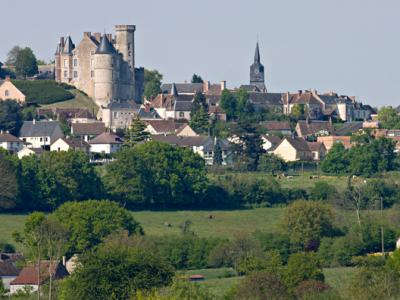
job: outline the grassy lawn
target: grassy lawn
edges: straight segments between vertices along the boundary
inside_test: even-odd
[[[45,108],[76,108],[80,107],[83,108],[87,108],[90,112],[94,111],[95,115],[96,115],[99,108],[98,107],[93,101],[93,100],[79,91],[77,90],[71,90],[70,92],[74,94],[76,98],[69,100],[52,104],[43,106]]]
[[[23,230],[22,229],[26,215],[1,214],[0,217],[0,241],[2,241],[10,243],[15,244],[11,234],[15,231]]]

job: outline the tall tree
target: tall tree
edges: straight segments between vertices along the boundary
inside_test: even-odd
[[[124,139],[124,144],[129,147],[132,147],[138,143],[141,142],[150,140],[150,133],[146,131],[146,124],[138,117],[134,119],[133,118],[131,126],[127,129],[124,135],[125,141]]]
[[[196,74],[193,74],[191,81],[191,83],[203,83],[203,80],[201,76]]]
[[[10,160],[10,155],[0,152],[0,211],[12,209],[17,207],[19,198],[19,180],[17,172],[18,172],[19,166],[16,167]]]
[[[197,111],[193,113],[191,113],[191,118],[189,124],[192,129],[197,133],[206,134],[208,131],[210,127],[210,123],[209,116],[207,112],[203,107],[199,107],[201,108]]]
[[[8,53],[7,56],[7,60],[6,58],[5,64],[8,65],[14,66],[16,65],[17,57],[19,53],[22,49],[22,48],[18,46],[14,46]]]
[[[38,73],[38,67],[36,58],[32,50],[28,47],[25,48],[20,50],[17,55],[15,64],[15,68],[17,75],[24,77],[32,76]]]
[[[291,110],[291,115],[295,120],[299,120],[304,119],[306,118],[307,110],[304,104],[294,104]]]
[[[388,107],[383,107],[379,110],[378,115],[378,119],[382,127],[386,129],[400,129],[400,117],[395,109],[390,106],[386,106]]]
[[[163,77],[162,73],[161,75],[157,70],[149,70],[145,69],[144,80],[144,94],[145,98],[149,100],[155,97],[160,93],[161,93],[161,81]]]
[[[4,101],[0,101],[0,130],[7,131],[14,135],[18,135],[19,130],[22,125],[21,107],[16,101],[10,100],[6,100]]]
[[[213,163],[216,165],[222,165],[223,162],[222,151],[220,144],[220,143],[216,138],[213,151],[214,156],[213,157]]]
[[[231,120],[235,119],[237,110],[237,100],[234,94],[229,91],[229,90],[226,89],[222,91],[220,102],[220,106],[224,111],[227,115],[227,120]]]

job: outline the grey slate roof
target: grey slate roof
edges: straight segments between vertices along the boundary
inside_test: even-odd
[[[98,47],[95,53],[98,54],[114,54],[116,51],[112,44],[110,42],[105,34],[104,34],[101,39],[100,45]]]
[[[99,135],[104,132],[106,131],[105,124],[102,122],[96,122],[94,123],[72,123],[71,128],[74,135]]]
[[[0,142],[22,142],[22,141],[13,135],[9,133],[5,132],[0,132]]]
[[[261,105],[259,106],[266,105],[280,106],[283,104],[282,99],[282,94],[280,93],[270,93],[254,92],[250,92],[248,93],[249,99],[254,105]]]
[[[121,144],[122,142],[121,138],[115,134],[107,132],[104,132],[90,141],[89,140],[89,144]]]
[[[141,106],[136,103],[132,101],[128,101],[124,102],[111,102],[108,106],[107,108],[114,110],[139,110],[140,107]]]
[[[203,92],[203,84],[201,83],[175,83],[176,91],[177,89],[178,94],[183,93],[191,93],[195,94],[197,92]],[[168,94],[171,92],[172,86],[174,84],[162,84],[161,89],[162,93],[164,94]]]
[[[66,42],[64,47],[63,52],[67,54],[72,54],[72,52],[75,48],[75,46],[70,36],[69,36],[66,38]]]
[[[24,121],[24,122],[20,130],[19,136],[22,137],[38,137],[53,136],[57,129],[61,131],[60,124],[56,121],[36,121],[35,123],[32,121]]]
[[[138,112],[138,115],[140,119],[148,119],[161,120],[161,118],[157,111],[153,109],[149,111],[144,110],[146,109],[140,108]]]
[[[192,108],[193,102],[189,101],[176,101],[174,107],[174,111],[190,112]]]
[[[343,126],[335,130],[335,134],[339,136],[346,136],[356,132],[363,128],[363,122],[347,122],[343,124]]]

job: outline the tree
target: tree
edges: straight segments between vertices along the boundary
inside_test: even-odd
[[[215,140],[213,152],[213,164],[216,165],[222,165],[223,162],[222,151],[220,144],[220,143],[216,138]]]
[[[313,200],[321,200],[326,201],[333,198],[337,197],[337,191],[335,187],[336,186],[331,185],[324,181],[319,181],[315,182],[314,186],[310,191],[310,198]]]
[[[162,73],[161,75],[157,70],[149,70],[145,69],[144,78],[144,95],[146,99],[151,99],[155,97],[160,93],[161,93],[161,81],[163,77]]]
[[[388,107],[383,107],[379,110],[378,115],[378,122],[379,120],[381,126],[386,129],[400,129],[400,117],[395,109],[390,106],[386,106]]]
[[[322,237],[332,235],[334,227],[333,226],[333,211],[328,205],[313,201],[298,200],[289,205],[285,210],[284,221],[285,226],[292,243],[300,245],[306,250],[314,250],[318,248],[320,241]]]
[[[114,240],[108,240],[94,251],[88,252],[80,257],[80,264],[71,276],[62,283],[60,295],[60,299],[64,300],[83,299],[131,299],[137,291],[142,290],[150,291],[155,288],[165,286],[171,283],[174,273],[172,267],[160,256],[151,249],[128,245]]]
[[[20,50],[17,55],[15,64],[15,68],[17,75],[21,76],[27,78],[25,77],[36,75],[38,72],[37,60],[32,50],[28,47],[25,48]]]
[[[325,157],[321,165],[322,172],[323,171],[327,173],[340,174],[342,174],[347,173],[349,169],[349,165],[350,163],[348,153],[343,144],[339,142],[334,144],[331,149]]]
[[[286,162],[284,160],[277,156],[273,154],[262,154],[260,158],[260,162],[258,166],[258,170],[261,171],[268,172],[274,175],[278,172],[282,172],[286,171],[288,167]]]
[[[146,124],[138,117],[134,119],[133,118],[131,126],[127,129],[124,135],[125,139],[124,144],[129,147],[133,147],[135,145],[140,142],[148,141],[150,138],[150,133],[146,131]]]
[[[10,66],[15,66],[17,61],[17,58],[19,53],[22,49],[22,48],[18,46],[15,46],[8,52],[6,62],[5,60],[6,65]]]
[[[143,229],[135,220],[130,212],[111,201],[102,201],[91,200],[82,202],[68,202],[59,207],[52,215],[66,230],[69,236],[69,240],[66,244],[66,253],[70,255],[77,253],[81,253],[87,250],[92,249],[99,244],[107,236],[120,230],[126,230],[129,235],[134,234],[143,234]]]
[[[13,164],[9,155],[0,152],[0,206],[0,211],[16,208],[19,204],[19,168],[19,164]]]
[[[292,107],[291,112],[291,116],[296,120],[305,119],[307,112],[307,110],[304,104],[294,104]]]
[[[116,160],[108,165],[106,174],[104,179],[107,189],[110,193],[111,197],[132,208],[145,207],[159,208],[186,207],[192,207],[195,205],[200,205],[208,183],[204,160],[198,155],[189,149],[175,147],[167,144],[154,141],[152,141],[138,145],[133,148],[127,148],[119,152]]]
[[[316,254],[311,252],[307,253],[300,253],[302,252],[293,254],[289,257],[285,277],[288,288],[294,288],[298,286],[302,282],[308,280],[324,281],[324,276],[321,264]]]
[[[246,118],[239,120],[235,133],[238,138],[238,142],[235,146],[234,152],[239,165],[241,165],[248,171],[253,171],[257,170],[259,162],[260,157],[265,151],[262,146],[263,143],[261,137],[252,121]]]
[[[233,93],[232,93],[228,90],[226,89],[222,91],[220,102],[220,107],[224,110],[227,115],[227,120],[231,120],[235,119],[237,111],[237,100]]]
[[[21,108],[19,104],[15,101],[13,100],[7,100],[3,101],[0,101],[0,130],[7,131],[14,135],[18,135],[20,128],[22,125]]]
[[[201,108],[197,111],[191,114],[189,125],[196,133],[206,134],[209,130],[210,126],[209,116],[207,111],[205,111],[203,107],[199,107]]]
[[[191,81],[191,83],[203,83],[203,80],[200,75],[194,74],[193,75]]]

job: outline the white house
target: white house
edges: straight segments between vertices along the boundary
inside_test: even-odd
[[[20,132],[19,136],[21,140],[25,142],[30,144],[32,148],[45,148],[49,149],[50,145],[54,142],[59,138],[63,137],[64,135],[58,122],[56,121],[38,121],[34,120],[32,121],[25,121],[22,126]]]
[[[41,148],[30,148],[25,146],[19,151],[18,151],[17,155],[19,159],[21,159],[26,156],[35,155],[39,155],[43,153],[45,151]]]
[[[115,134],[107,132],[104,132],[95,138],[89,141],[90,147],[90,152],[92,153],[96,153],[111,154],[117,152],[122,146],[122,141],[120,137]]]
[[[270,135],[265,135],[261,136],[263,144],[263,149],[268,152],[275,150],[275,149],[279,144],[281,141],[281,139],[279,137]]]
[[[21,140],[9,133],[8,132],[0,131],[0,148],[2,148],[13,153],[16,153],[23,148],[24,143]]]
[[[90,145],[86,142],[85,141],[78,138],[72,138],[66,137],[68,138],[60,138],[55,141],[50,147],[50,151],[59,151],[57,152],[64,151],[74,150],[77,151],[82,151],[86,153],[88,153],[90,149]]]

